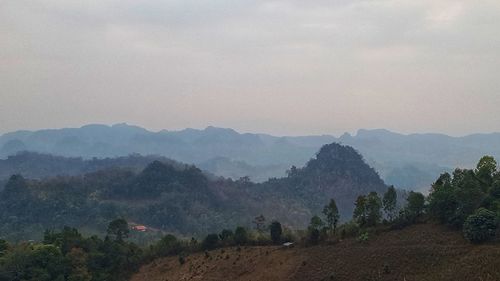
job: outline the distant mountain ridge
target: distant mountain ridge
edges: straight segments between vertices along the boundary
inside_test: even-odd
[[[352,146],[362,154],[370,165],[374,167],[386,182],[402,188],[413,189],[427,188],[440,173],[458,167],[472,167],[477,159],[484,155],[491,155],[500,159],[500,133],[477,134],[461,137],[452,137],[440,134],[416,134],[404,135],[382,129],[376,130],[359,130],[356,135],[345,134],[337,138],[330,135],[312,136],[280,137],[264,134],[239,133],[232,129],[219,128],[210,126],[202,130],[192,129],[152,132],[140,127],[123,124],[110,125],[89,125],[78,128],[56,129],[33,131],[17,131],[0,136],[0,159],[21,151],[30,151],[70,157],[82,157],[86,159],[124,156],[135,153],[146,155],[159,155],[187,163],[192,163],[215,174],[233,178],[248,176],[257,181],[264,181],[268,178],[284,176],[286,170],[293,166],[303,166],[321,146],[328,143],[336,142]]]

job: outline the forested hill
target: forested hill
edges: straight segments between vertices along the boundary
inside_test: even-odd
[[[341,216],[346,219],[350,218],[353,207],[353,203],[356,199],[358,195],[364,194],[374,191],[380,194],[386,191],[387,187],[373,168],[367,165],[360,154],[351,147],[332,143],[322,147],[315,157],[308,162],[305,167],[301,168],[292,167],[288,172],[288,176],[280,179],[272,179],[260,185],[267,190],[271,190],[283,198],[291,197],[299,201],[303,201],[315,213],[320,213],[322,208],[330,198],[335,198],[341,211]]]
[[[237,225],[251,227],[254,218],[262,214],[269,220],[277,219],[290,227],[305,227],[312,215],[318,214],[331,197],[336,199],[343,218],[350,217],[353,203],[357,196],[371,191],[384,192],[386,187],[375,171],[366,164],[358,153],[350,147],[337,144],[331,144],[323,147],[313,159],[303,168],[292,167],[286,177],[257,184],[245,178],[235,180],[209,177],[194,166],[152,161],[146,168],[139,172],[121,167],[112,167],[78,176],[63,176],[38,180],[28,179],[20,175],[12,176],[0,194],[0,235],[12,239],[37,238],[46,228],[60,228],[65,225],[80,228],[92,233],[102,233],[109,221],[122,216],[132,222],[145,225],[155,230],[198,236],[227,227],[231,228]]]
[[[154,161],[160,161],[175,166],[180,166],[184,165],[173,160],[160,156],[143,156],[138,154],[134,154],[126,156],[113,158],[102,158],[84,159],[80,157],[65,157],[26,151],[16,153],[15,155],[9,156],[5,159],[0,159],[0,180],[8,179],[12,174],[20,174],[27,178],[36,179],[59,176],[72,176],[85,174],[109,168],[127,168],[137,172],[141,171],[149,164]]]

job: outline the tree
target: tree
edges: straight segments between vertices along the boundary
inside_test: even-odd
[[[396,189],[391,185],[387,190],[383,197],[383,208],[387,217],[389,221],[393,221],[395,219],[397,210],[397,196]]]
[[[65,256],[71,266],[70,272],[67,278],[68,281],[91,281],[92,277],[87,268],[87,261],[88,257],[86,253],[80,248],[74,248]]]
[[[311,218],[308,230],[309,239],[312,244],[317,244],[318,240],[319,242],[321,232],[320,232],[324,227],[324,223],[319,216],[316,215]]]
[[[118,219],[116,219],[111,222],[108,226],[107,233],[109,236],[114,237],[116,241],[123,241],[123,239],[128,237],[129,231],[128,224],[126,220],[122,218]]]
[[[283,232],[281,224],[277,221],[273,221],[270,226],[270,235],[273,242],[273,243],[278,244],[281,240],[282,232]]]
[[[458,202],[455,193],[455,189],[451,182],[451,175],[448,173],[443,173],[438,179],[432,186],[431,191],[428,197],[428,211],[430,216],[438,220],[442,223],[451,223],[451,218],[455,215],[455,211],[458,207]]]
[[[359,225],[363,226],[366,224],[367,220],[367,200],[366,196],[362,195],[360,195],[356,200],[355,204],[355,208],[353,214],[353,218]]]
[[[234,242],[238,245],[243,245],[247,243],[248,239],[248,235],[246,229],[243,227],[238,227],[235,229],[234,236]]]
[[[3,256],[3,255],[8,248],[8,244],[6,240],[0,239],[0,257]]]
[[[310,243],[315,245],[316,244],[318,243],[320,236],[320,231],[317,229],[309,229],[309,239]]]
[[[382,205],[382,201],[376,192],[370,192],[368,196],[366,198],[366,214],[367,216],[366,221],[366,225],[369,226],[373,226],[377,225],[380,221],[382,217],[382,211],[381,213]]]
[[[216,234],[210,234],[206,236],[202,243],[202,249],[207,250],[211,250],[216,248],[218,244],[219,240],[219,236]]]
[[[53,245],[35,245],[32,252],[30,256],[31,265],[27,270],[27,274],[31,276],[31,280],[44,281],[60,280],[64,280],[64,276],[65,262],[64,257],[61,251],[57,246]]]
[[[234,236],[233,231],[227,229],[223,229],[219,235],[220,240],[222,241],[226,241],[230,239]]]
[[[479,243],[490,240],[495,237],[497,226],[497,218],[495,213],[487,209],[483,208],[479,208],[476,212],[468,217],[464,223],[463,230],[465,238],[474,243]]]
[[[181,244],[177,238],[174,235],[170,234],[165,235],[160,241],[158,241],[154,247],[155,250],[157,255],[160,256],[175,255],[180,253],[182,248]]]
[[[476,167],[476,168],[475,172],[477,177],[481,182],[484,186],[491,186],[491,185],[493,181],[494,173],[496,172],[497,168],[497,163],[495,159],[491,156],[483,156],[479,161]]]
[[[424,195],[418,192],[410,191],[410,192],[407,199],[407,204],[406,208],[408,212],[409,215],[414,219],[418,217],[422,214],[424,209],[425,199]]]
[[[329,228],[334,234],[336,231],[337,225],[340,218],[339,212],[336,203],[334,199],[331,199],[328,205],[324,206],[323,213],[326,217],[326,220]]]
[[[319,231],[320,230],[324,227],[325,224],[324,223],[319,216],[316,215],[311,218],[309,226],[309,229],[315,229]]]

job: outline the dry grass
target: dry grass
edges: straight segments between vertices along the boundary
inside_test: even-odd
[[[235,248],[211,251],[210,258],[206,258],[204,253],[189,256],[182,267],[176,257],[160,259],[142,268],[132,279],[133,281],[146,280],[156,281],[177,280],[237,280],[241,281],[276,280],[340,280],[344,281],[363,280],[371,281],[382,280],[432,281],[436,280],[493,281],[500,280],[500,244],[494,244],[477,246],[468,244],[458,232],[448,230],[444,227],[426,224],[413,226],[402,230],[387,232],[371,238],[367,243],[360,243],[353,240],[347,240],[334,245],[322,245],[303,248],[283,249],[279,247],[242,247],[240,252]]]

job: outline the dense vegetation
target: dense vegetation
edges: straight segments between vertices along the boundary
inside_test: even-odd
[[[122,157],[98,159],[97,158],[89,159],[84,159],[80,157],[70,158],[32,152],[23,151],[9,156],[5,159],[0,159],[0,180],[7,180],[13,175],[20,174],[29,179],[40,179],[61,176],[72,176],[81,175],[111,168],[126,168],[136,172],[143,170],[147,165],[154,161],[160,161],[176,167],[184,166],[173,160],[164,157],[156,156],[143,156],[136,154]]]
[[[10,240],[41,239],[40,234],[46,229],[59,229],[65,226],[75,227],[89,234],[104,233],[108,222],[117,217],[123,217],[134,223],[148,226],[153,237],[166,232],[194,236],[237,225],[250,226],[254,217],[266,212],[270,221],[279,220],[286,226],[297,228],[304,227],[313,213],[319,213],[330,198],[335,198],[344,220],[348,218],[352,210],[352,203],[357,196],[372,190],[382,192],[386,187],[374,170],[369,167],[355,150],[349,147],[331,143],[323,147],[313,159],[303,168],[292,167],[286,177],[257,184],[246,178],[236,180],[212,177],[193,166],[155,160],[138,173],[137,168],[144,160],[139,156],[116,159],[83,161],[79,159],[62,159],[71,168],[70,162],[83,163],[85,167],[103,166],[109,168],[81,175],[56,177],[41,179],[30,179],[20,175],[11,176],[0,195],[0,235]],[[44,163],[55,164],[59,158],[49,158]],[[116,167],[110,167],[109,163],[121,163]],[[126,163],[137,164],[131,168],[126,167]],[[24,157],[39,157],[26,153]]]
[[[340,212],[335,199],[330,199],[317,215],[312,216],[306,230],[291,230],[275,220],[268,224],[263,214],[254,218],[254,229],[238,226],[234,231],[226,228],[217,233],[210,233],[199,241],[195,238],[180,239],[170,233],[147,247],[139,247],[135,244],[126,241],[130,233],[130,225],[123,219],[117,219],[108,224],[105,240],[92,236],[86,239],[74,228],[65,227],[60,231],[46,231],[41,243],[26,243],[10,244],[0,239],[0,280],[80,280],[84,281],[99,280],[122,280],[142,264],[156,258],[173,255],[178,256],[178,261],[181,267],[186,261],[186,257],[194,252],[205,251],[205,258],[211,259],[211,250],[221,247],[251,245],[266,245],[292,241],[305,245],[313,245],[326,241],[333,243],[353,236],[360,243],[364,243],[379,232],[397,228],[403,228],[412,224],[437,221],[453,228],[462,228],[465,239],[475,243],[485,242],[496,238],[500,211],[500,174],[497,170],[497,162],[491,157],[486,156],[481,159],[474,170],[457,169],[452,175],[444,174],[435,182],[428,197],[418,192],[410,192],[406,197],[404,204],[398,204],[395,187],[388,187],[382,194],[374,191],[358,196],[354,203],[354,210],[352,220],[339,225]],[[198,172],[191,167],[181,171],[176,171],[156,161],[145,169],[144,173],[160,177],[170,173],[169,180],[174,175],[178,183]],[[15,176],[9,182],[3,196],[14,196],[19,191],[22,195],[25,184],[23,177]],[[122,196],[136,196],[136,186],[132,184],[124,189]],[[157,194],[160,190],[157,185],[151,185],[144,196]],[[290,172],[303,173],[307,168]],[[336,155],[334,151],[325,147],[329,153]],[[204,177],[197,184],[202,186]],[[131,181],[137,184],[141,178]]]

